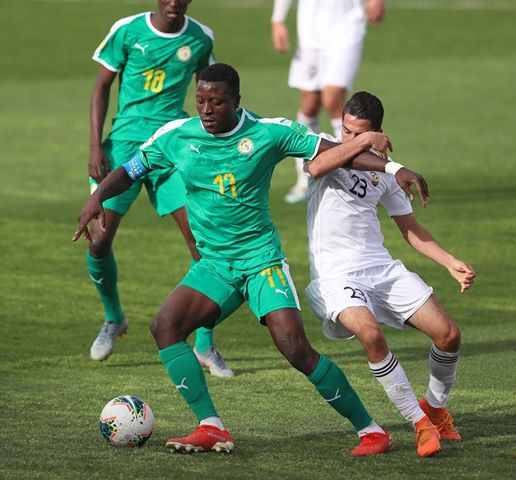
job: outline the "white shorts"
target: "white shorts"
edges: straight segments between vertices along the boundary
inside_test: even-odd
[[[324,49],[298,48],[291,63],[288,81],[290,87],[306,91],[320,91],[326,86],[337,86],[351,90],[360,63],[366,30],[364,26],[356,35],[350,35],[346,42],[342,42]]]
[[[429,286],[415,273],[408,271],[401,261],[396,260],[388,264],[348,273],[335,279],[321,279],[313,280],[306,289],[306,293],[311,306],[321,321],[323,332],[329,339],[349,339],[355,337],[350,331],[344,328],[338,319],[339,314],[348,307],[367,307],[375,317],[378,322],[399,329],[403,328],[405,323],[431,296],[433,289]]]

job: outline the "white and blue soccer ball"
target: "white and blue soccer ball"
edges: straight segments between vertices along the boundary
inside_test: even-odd
[[[143,445],[151,436],[154,424],[154,418],[152,410],[146,402],[136,396],[128,395],[123,395],[115,398],[108,402],[100,414],[100,429],[104,438],[114,446],[139,447]]]

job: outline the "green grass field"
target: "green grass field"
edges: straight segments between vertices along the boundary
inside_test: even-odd
[[[143,195],[123,223],[116,242],[122,300],[132,328],[106,363],[92,363],[88,349],[102,321],[101,307],[85,270],[85,243],[71,243],[78,213],[87,195],[88,104],[97,66],[89,57],[115,19],[154,8],[155,1],[115,1],[1,0],[0,37],[2,48],[0,67],[0,124],[2,184],[0,191],[0,382],[2,421],[0,431],[0,479],[331,479],[503,479],[514,478],[516,467],[515,319],[516,207],[516,99],[514,84],[516,73],[516,0],[389,0],[387,23],[369,30],[362,67],[354,88],[371,90],[382,98],[387,111],[384,126],[394,142],[394,158],[425,174],[432,194],[427,210],[416,207],[418,218],[451,250],[475,266],[479,280],[465,297],[447,273],[409,249],[388,219],[383,218],[386,243],[393,254],[422,275],[463,328],[463,344],[458,381],[450,405],[465,440],[445,445],[439,457],[421,460],[415,454],[413,429],[396,412],[372,376],[357,341],[341,343],[326,340],[303,295],[305,329],[316,348],[332,357],[343,368],[379,423],[388,428],[396,439],[392,452],[379,457],[356,459],[348,454],[357,441],[352,428],[323,403],[303,376],[292,369],[272,345],[267,333],[244,307],[217,330],[216,341],[238,376],[232,380],[208,378],[210,389],[223,420],[237,442],[233,455],[171,456],[163,446],[166,436],[188,433],[195,420],[167,378],[147,327],[164,299],[184,273],[190,261],[171,219],[159,220]],[[243,105],[265,116],[295,116],[298,96],[286,86],[289,57],[274,54],[268,37],[272,0],[194,0],[188,13],[214,28],[217,58],[238,67],[242,77]],[[149,402],[157,418],[151,442],[140,450],[113,449],[100,436],[97,418],[105,402],[122,393],[136,394]],[[281,200],[294,177],[292,161],[285,161],[277,170],[271,193],[272,207],[300,294],[308,282],[304,205],[287,205]],[[429,341],[415,331],[388,331],[389,346],[402,362],[418,396],[426,390]]]

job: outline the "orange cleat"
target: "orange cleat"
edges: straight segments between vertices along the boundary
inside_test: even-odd
[[[441,439],[460,440],[463,439],[454,425],[453,418],[447,408],[436,408],[431,406],[424,397],[420,399],[419,404],[421,408],[426,414],[437,428]]]
[[[203,425],[195,429],[190,435],[179,438],[169,438],[166,442],[166,447],[173,453],[188,453],[207,452],[230,453],[234,446],[234,441],[230,434],[227,430],[221,430],[216,427],[208,425]]]
[[[440,436],[437,428],[426,415],[419,421],[415,424],[416,434],[416,443],[418,456],[423,457],[428,457],[438,453],[441,449],[440,440]]]
[[[381,433],[377,432],[371,433],[366,434],[360,437],[360,444],[356,448],[352,450],[351,454],[354,456],[361,456],[381,454],[387,452],[390,448],[392,444],[392,438],[386,430],[385,433]]]

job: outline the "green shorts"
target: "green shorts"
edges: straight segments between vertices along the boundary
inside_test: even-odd
[[[114,197],[103,202],[103,207],[114,211],[122,215],[126,214],[139,194],[143,184],[145,185],[150,200],[158,215],[162,216],[167,215],[185,206],[186,200],[186,194],[184,184],[176,169],[162,169],[149,172],[145,177],[138,180],[126,191]],[[103,144],[103,148],[109,163],[110,171],[114,170],[133,158],[139,150],[141,142],[112,141],[108,139]],[[94,189],[98,183],[90,177],[90,192]]]
[[[179,284],[192,288],[204,294],[220,306],[221,314],[217,322],[221,321],[232,313],[245,301],[255,316],[263,323],[265,315],[276,310],[286,308],[294,308],[301,309],[295,287],[290,275],[288,264],[282,259],[264,264],[260,267],[247,271],[240,268],[235,268],[236,264],[240,267],[242,261],[236,262],[201,258],[196,264],[192,265],[189,271]]]

